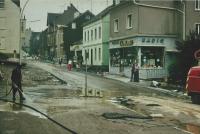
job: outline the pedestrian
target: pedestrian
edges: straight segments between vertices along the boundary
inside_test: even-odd
[[[139,66],[136,62],[135,66],[134,77],[134,82],[139,82]]]
[[[130,80],[132,83],[134,75],[135,71],[135,64],[133,62],[131,69],[131,80]]]
[[[20,96],[20,100],[25,100],[25,99],[22,93],[23,92],[21,83],[22,79],[21,68],[22,66],[18,64],[16,67],[16,68],[13,69],[11,77],[12,83],[13,98],[13,102],[14,101],[16,100],[15,96],[17,91],[18,91]]]
[[[59,64],[61,67],[62,63],[62,58],[59,58]]]
[[[72,67],[72,62],[71,58],[68,62],[68,71],[71,71]]]

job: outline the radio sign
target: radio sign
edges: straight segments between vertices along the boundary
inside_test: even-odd
[[[199,50],[195,51],[194,55],[195,57],[195,59],[200,60],[200,48]]]

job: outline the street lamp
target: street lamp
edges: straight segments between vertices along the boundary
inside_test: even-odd
[[[22,22],[23,17],[23,13],[25,8],[30,0],[27,0],[24,5],[21,11],[20,16],[20,26],[19,24],[20,28],[19,32],[20,30],[19,36],[20,40],[19,38],[19,63],[21,66],[22,62],[21,64],[22,60],[22,53],[21,55],[22,49],[21,51],[22,47],[22,42],[21,37],[22,39],[21,31],[22,33],[21,29],[22,31],[21,27],[24,26],[22,24],[23,20]]]

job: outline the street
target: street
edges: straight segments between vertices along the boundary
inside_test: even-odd
[[[132,84],[109,79],[102,77],[89,74],[88,77],[88,88],[92,95],[93,89],[102,93],[101,98],[97,95],[89,97],[82,97],[85,81],[85,76],[83,73],[72,71],[67,71],[65,66],[61,66],[38,62],[33,61],[28,63],[28,65],[22,70],[23,74],[23,88],[26,99],[23,104],[31,106],[40,111],[71,130],[79,134],[112,134],[131,134],[135,133],[146,134],[187,134],[189,133],[200,134],[200,112],[199,105],[191,104],[190,99],[182,99],[156,92],[145,87],[135,86]],[[45,134],[59,134],[70,133],[70,132],[55,124],[42,115],[28,108],[7,102],[8,103],[0,101],[0,133],[3,134]],[[11,100],[11,94],[6,98]]]

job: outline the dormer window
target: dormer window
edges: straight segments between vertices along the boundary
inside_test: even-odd
[[[76,23],[74,21],[72,24],[72,29],[76,29]]]
[[[88,20],[90,20],[90,16],[88,14],[85,18]]]

